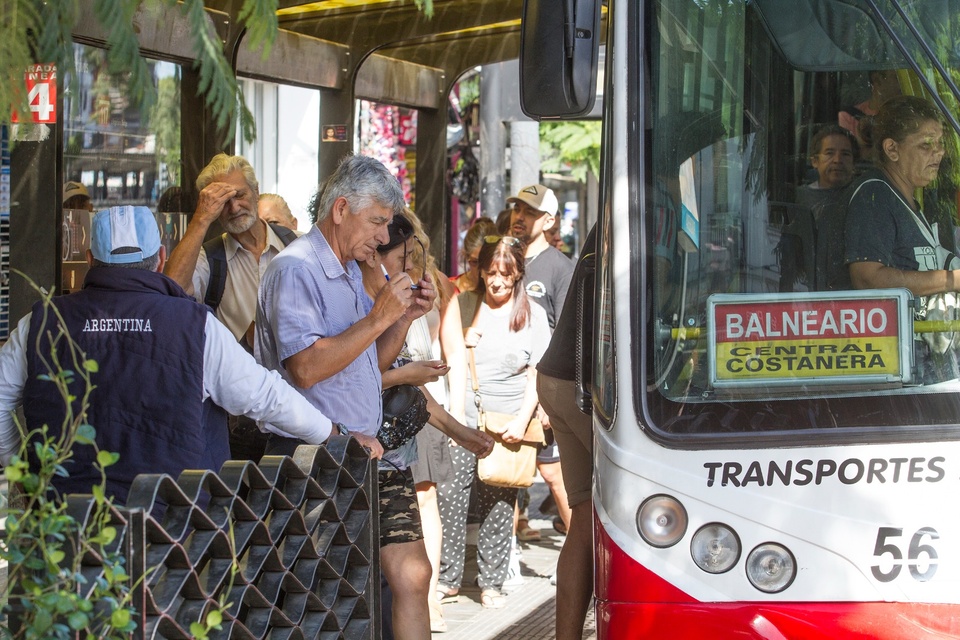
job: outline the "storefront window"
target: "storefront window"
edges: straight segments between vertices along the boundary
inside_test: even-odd
[[[64,88],[64,181],[79,183],[87,193],[93,212],[115,205],[148,206],[157,216],[168,252],[174,247],[185,229],[186,214],[193,209],[180,199],[182,171],[181,154],[180,66],[173,63],[153,60],[146,61],[157,89],[157,101],[145,109],[127,93],[124,79],[108,73],[104,49],[75,45],[76,76],[71,76]],[[89,244],[89,210],[85,207],[71,208],[79,205],[65,200],[63,223],[63,288],[70,292],[80,287],[86,270],[84,256]]]

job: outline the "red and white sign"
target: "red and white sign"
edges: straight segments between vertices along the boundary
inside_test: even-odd
[[[903,292],[874,292],[869,293],[857,292],[781,295],[717,295],[710,298],[709,332],[711,379],[714,386],[756,386],[763,388],[772,385],[844,384],[908,381],[911,375],[910,348],[912,341],[908,301]]]
[[[12,121],[15,123],[28,121],[39,124],[55,123],[57,119],[56,105],[57,101],[57,74],[56,65],[52,63],[36,64],[28,66],[24,73],[24,77],[30,114],[30,120],[21,119],[15,110],[12,115]]]

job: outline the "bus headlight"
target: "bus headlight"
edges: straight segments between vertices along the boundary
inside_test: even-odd
[[[741,552],[740,542],[734,531],[725,525],[717,523],[711,523],[700,528],[694,535],[691,542],[691,555],[696,565],[705,572],[716,574],[724,573],[732,568],[738,562]]]
[[[789,587],[796,575],[796,563],[792,554],[784,547],[775,543],[764,543],[753,549],[748,556],[746,563],[746,571],[748,579],[755,588],[766,593],[778,593]]]
[[[660,548],[670,547],[678,542],[683,536],[686,530],[688,520],[684,507],[674,498],[662,494],[649,497],[641,505],[637,514],[637,527],[640,534],[646,542],[652,546]]]

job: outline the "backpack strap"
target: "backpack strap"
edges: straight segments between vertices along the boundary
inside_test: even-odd
[[[285,247],[298,238],[297,234],[293,230],[275,223],[269,223],[270,227],[283,243]]]
[[[209,267],[210,277],[204,301],[211,309],[215,312],[221,301],[224,293],[227,274],[227,265],[224,239],[225,233],[209,240],[203,244]]]

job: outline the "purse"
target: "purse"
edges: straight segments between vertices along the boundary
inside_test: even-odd
[[[382,403],[383,421],[376,437],[386,451],[398,448],[414,437],[423,428],[430,416],[424,394],[418,387],[406,384],[401,384],[385,389],[382,393]]]
[[[539,446],[544,443],[543,425],[536,417],[532,418],[528,424],[522,441],[514,443],[505,443],[502,438],[503,427],[517,416],[499,412],[488,412],[483,409],[476,368],[474,350],[468,349],[474,398],[478,413],[478,428],[489,434],[494,440],[494,446],[489,455],[479,460],[477,464],[477,474],[480,480],[491,486],[511,488],[524,488],[532,485],[536,469],[536,458]]]

